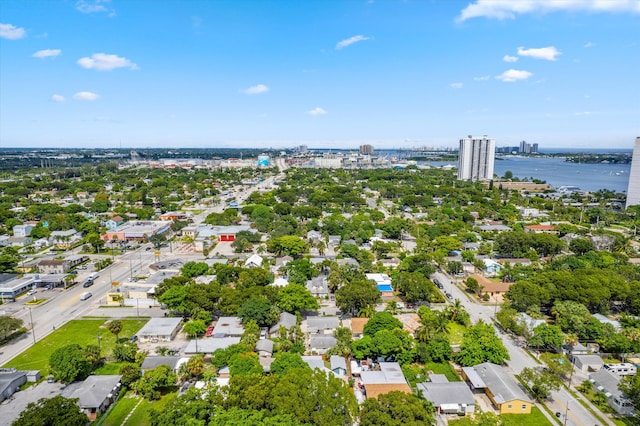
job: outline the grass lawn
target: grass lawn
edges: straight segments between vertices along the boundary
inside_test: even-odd
[[[444,374],[450,382],[461,381],[457,374],[449,363],[427,363],[423,366],[426,370],[431,371],[436,374]]]
[[[548,425],[552,424],[545,416],[538,407],[532,407],[531,414],[527,415],[519,414],[505,414],[500,416],[503,421],[503,426],[541,426]]]
[[[154,401],[143,400],[143,401],[133,413],[126,423],[119,423],[123,426],[146,426],[150,425],[149,409],[153,408],[156,410],[161,412],[165,406],[175,399],[177,395],[177,391],[163,396],[160,400]]]
[[[532,407],[531,414],[504,414],[499,416],[502,421],[502,426],[547,426],[552,424],[537,407]],[[463,420],[451,420],[447,423],[454,425],[459,422],[463,422]]]
[[[90,320],[74,320],[69,322],[44,338],[2,367],[13,367],[23,370],[40,370],[42,376],[48,375],[48,361],[52,353],[57,349],[75,342],[83,347],[90,345],[98,345],[98,336],[101,336],[100,345],[103,356],[111,353],[116,342],[115,336],[109,332],[105,325],[106,319],[94,319]],[[137,320],[123,319],[120,339],[133,335],[146,323],[147,319]]]
[[[116,403],[111,410],[109,410],[105,417],[100,419],[98,424],[101,426],[119,426],[124,424],[124,420],[127,416],[141,399],[141,397],[135,395],[131,392],[129,392]]]
[[[450,322],[447,326],[449,333],[449,338],[451,345],[460,345],[462,341],[463,334],[465,330],[464,326],[457,323]]]

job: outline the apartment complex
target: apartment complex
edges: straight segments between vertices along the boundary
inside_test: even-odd
[[[486,135],[481,137],[474,137],[470,135],[466,138],[460,140],[459,150],[458,171],[458,180],[488,180],[493,178],[495,154],[495,140],[487,137]]]

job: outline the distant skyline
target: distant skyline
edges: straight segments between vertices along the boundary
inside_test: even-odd
[[[290,147],[303,144],[320,148],[354,148],[366,142],[381,150],[423,146],[456,147],[462,137],[488,135],[500,146],[517,146],[521,140],[539,144],[541,151],[552,148],[632,148],[640,130],[640,0],[487,0],[239,1],[9,0],[0,2],[0,147],[44,147],[157,148]]]

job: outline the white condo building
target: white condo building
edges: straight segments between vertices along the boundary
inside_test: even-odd
[[[458,180],[488,180],[493,178],[494,171],[495,149],[495,140],[486,136],[480,137],[467,136],[469,137],[460,140],[458,167]]]
[[[628,185],[626,206],[640,205],[640,137],[637,137],[635,141],[635,145],[634,147]]]

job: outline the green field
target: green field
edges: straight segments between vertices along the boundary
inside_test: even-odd
[[[449,363],[427,363],[423,365],[425,369],[434,373],[435,374],[444,374],[450,382],[461,381],[457,374]]]
[[[453,322],[449,322],[447,326],[449,333],[449,340],[452,345],[461,345],[463,335],[466,328],[465,326]]]
[[[23,370],[40,370],[42,376],[48,375],[48,362],[51,354],[58,348],[74,343],[78,344],[83,347],[100,343],[101,353],[103,357],[110,355],[116,343],[114,335],[109,332],[105,325],[107,321],[106,319],[83,319],[71,321],[56,330],[3,366],[17,368]],[[120,339],[126,338],[136,333],[148,320],[144,319],[123,319]]]

